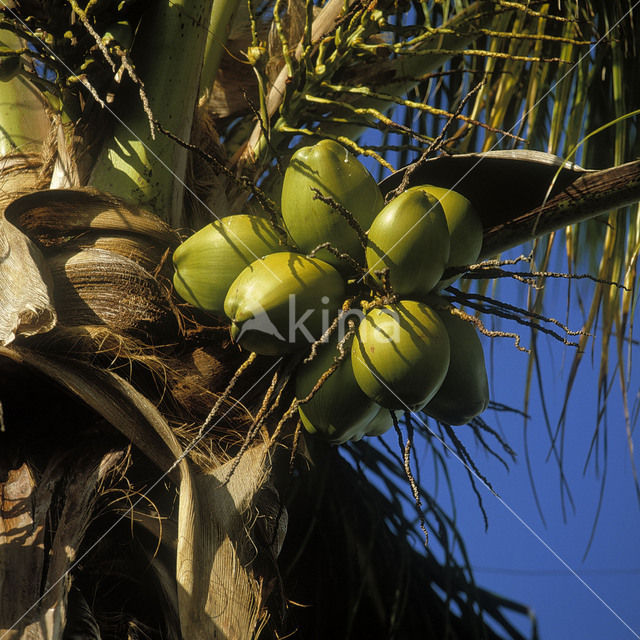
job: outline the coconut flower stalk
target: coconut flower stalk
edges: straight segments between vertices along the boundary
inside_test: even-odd
[[[189,140],[200,86],[200,76],[212,4],[211,0],[185,0],[180,2],[160,3],[157,9],[145,15],[136,33],[132,53],[136,58],[136,68],[149,99],[148,109],[144,109],[135,93],[116,111],[117,124],[101,150],[88,182],[98,189],[148,207],[163,219],[177,227],[183,224],[183,203],[188,151],[157,132],[153,121],[156,120],[183,140]],[[224,23],[213,34],[224,43]]]

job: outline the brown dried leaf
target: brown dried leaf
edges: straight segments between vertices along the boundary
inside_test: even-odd
[[[25,235],[1,216],[0,221],[0,345],[10,344],[17,336],[28,336],[49,331],[56,325],[56,313],[51,301],[52,285],[51,276],[39,250]]]
[[[251,531],[258,517],[265,517],[266,509],[258,513],[257,500],[269,486],[271,467],[268,444],[260,444],[246,451],[239,461],[231,461],[219,467],[210,475],[195,475],[190,478],[183,477],[180,494],[179,531],[177,565],[180,609],[183,636],[194,640],[254,638],[260,625],[262,613],[261,582],[252,569],[252,562],[258,553]],[[229,480],[225,482],[235,462],[237,467]]]
[[[92,502],[98,483],[121,458],[121,452],[102,453],[88,450],[86,443],[82,443],[75,452],[59,451],[54,454],[42,472],[38,473],[27,463],[8,464],[3,460],[0,467],[0,514],[0,595],[3,605],[0,609],[0,636],[9,640],[28,638],[35,640],[58,640],[62,638],[66,620],[67,598],[71,582],[69,571],[74,562],[92,513]],[[54,531],[51,531],[51,511],[54,500],[63,503]],[[50,543],[45,534],[47,530],[54,535]]]

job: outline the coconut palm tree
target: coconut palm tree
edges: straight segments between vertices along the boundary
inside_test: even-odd
[[[585,314],[584,334],[597,326],[616,343],[622,393],[626,393],[625,362],[635,291],[639,228],[628,207],[640,199],[638,153],[635,19],[630,2],[423,2],[172,0],[4,0],[0,28],[2,174],[0,248],[0,638],[285,638],[521,637],[505,612],[527,613],[527,607],[476,586],[470,565],[456,562],[451,549],[464,546],[460,534],[435,499],[412,479],[408,440],[433,437],[407,414],[399,453],[364,440],[336,448],[300,432],[292,389],[296,360],[244,353],[229,340],[227,321],[184,302],[173,292],[171,254],[183,239],[213,219],[249,211],[281,228],[279,196],[284,168],[295,149],[325,137],[378,164],[385,194],[426,180],[462,191],[476,204],[482,216],[485,259],[525,242],[532,244],[534,279],[547,270],[553,246],[566,246],[567,270],[588,267],[598,281]],[[508,314],[536,330],[545,323],[542,292],[532,294],[528,309],[513,310],[479,297],[487,287],[450,290],[473,311]],[[508,458],[510,447],[481,419],[469,424],[485,447]],[[610,338],[603,340],[599,393],[608,393]],[[428,551],[421,550],[413,514],[417,502],[423,526],[431,533]],[[501,267],[484,264],[466,274],[485,284]],[[436,425],[443,437],[471,461],[449,425]]]

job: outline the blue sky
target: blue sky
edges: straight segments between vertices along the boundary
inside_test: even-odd
[[[522,419],[500,416],[501,428],[521,460],[508,473],[491,459],[478,452],[478,464],[504,502],[485,491],[483,497],[489,520],[489,528],[486,532],[462,465],[452,459],[450,468],[456,490],[458,521],[480,584],[530,605],[537,613],[541,638],[637,638],[615,615],[619,616],[640,635],[640,548],[638,541],[640,514],[633,484],[620,397],[615,393],[608,409],[608,464],[604,500],[593,543],[584,561],[598,502],[601,481],[590,468],[583,476],[583,467],[595,421],[596,410],[595,401],[596,375],[587,363],[576,386],[567,423],[567,444],[564,468],[575,504],[575,511],[569,511],[564,522],[560,499],[560,479],[554,460],[546,461],[549,444],[538,403],[534,400],[528,432],[531,465],[546,524],[542,522],[534,501],[524,459],[523,426]],[[524,356],[505,353],[496,358],[497,368],[508,373],[506,377],[493,370],[495,399],[514,397],[523,386],[517,372],[524,366]],[[549,360],[546,374],[558,391],[563,387],[562,377]],[[549,403],[553,415],[558,416],[560,411],[559,394]],[[559,558],[581,576],[593,593],[572,574]],[[639,378],[635,375],[632,386],[637,394]],[[486,415],[487,422],[492,423],[492,416]]]
[[[597,418],[597,359],[588,354],[583,363],[569,403],[566,425],[563,467],[574,503],[563,516],[558,467],[552,457],[548,459],[549,441],[538,391],[532,392],[526,433],[523,418],[513,414],[485,412],[484,421],[498,429],[517,453],[518,460],[508,473],[500,463],[475,446],[467,427],[456,427],[456,434],[462,439],[480,469],[498,493],[499,499],[479,485],[489,522],[488,532],[462,463],[451,455],[448,465],[454,489],[457,523],[463,537],[479,585],[531,606],[537,617],[540,637],[545,640],[570,637],[620,639],[640,638],[640,510],[634,486],[621,395],[615,384],[607,404],[606,420],[600,427],[606,434],[607,452],[600,448],[598,475],[593,464],[584,469]],[[492,400],[522,408],[527,356],[514,348],[512,340],[483,338],[492,386]],[[567,374],[574,349],[542,336],[540,346],[545,398],[553,427],[560,416]],[[566,318],[567,281],[549,283],[545,313],[556,318]],[[432,458],[421,443],[416,458],[422,462],[422,482],[428,491],[436,485],[428,470]],[[523,284],[501,284],[497,298],[522,303]],[[589,553],[585,556],[596,515],[605,457],[608,462],[602,509]],[[536,506],[526,463],[525,432],[533,478],[544,518],[544,523]],[[630,403],[639,401],[640,375],[633,369],[630,378]],[[522,632],[530,634],[532,624],[521,615],[512,618]],[[569,323],[574,330],[580,328],[579,316],[573,308]],[[442,489],[437,498],[447,504],[447,491]],[[386,436],[391,446],[397,445],[393,432]],[[528,333],[523,332],[523,342],[528,345]],[[517,330],[518,326],[502,326],[508,330]],[[597,334],[591,344],[598,347]],[[583,288],[594,285],[581,282]]]

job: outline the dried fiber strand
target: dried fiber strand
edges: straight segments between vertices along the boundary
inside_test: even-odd
[[[311,189],[314,193],[314,200],[319,200],[329,206],[340,215],[348,221],[349,225],[357,232],[361,245],[366,248],[367,238],[366,234],[351,212],[350,212],[342,205],[329,196],[325,196],[318,188],[311,187]]]
[[[410,463],[412,446],[413,430],[413,426],[410,420],[406,420],[407,434],[406,442],[404,441],[397,417],[393,411],[389,411],[391,417],[393,421],[394,428],[397,435],[399,447],[402,454],[403,467],[415,502],[415,505],[419,520],[420,527],[424,535],[424,545],[428,548],[429,536],[428,531],[426,528],[425,519],[420,496],[420,492],[412,471]]]
[[[470,479],[473,490],[476,495],[478,501],[478,505],[482,513],[486,531],[488,528],[488,517],[484,508],[483,500],[476,483],[476,476],[494,495],[498,495],[491,485],[487,478],[482,474],[475,463],[464,445],[457,436],[450,425],[442,424],[447,435],[454,445],[457,454],[463,462],[465,468]]]
[[[349,254],[340,252],[338,249],[329,242],[323,242],[316,247],[306,256],[311,257],[315,257],[320,250],[325,249],[340,259],[347,263],[354,269],[361,274],[366,274],[366,270],[353,258]]]
[[[543,271],[520,272],[509,271],[501,269],[492,265],[487,267],[485,263],[481,263],[477,265],[471,265],[467,266],[468,272],[461,276],[466,279],[477,279],[484,278],[491,279],[505,277],[510,277],[524,281],[543,278],[553,278],[573,280],[587,279],[595,283],[611,286],[628,291],[632,289],[616,281],[609,280],[596,277],[589,274],[572,274],[559,272]]]
[[[294,432],[293,440],[291,448],[289,464],[289,474],[292,475],[294,470],[295,460],[298,449],[299,444],[302,433],[302,423],[299,419]]]
[[[580,335],[589,336],[589,333],[582,330],[572,330],[562,322],[552,318],[527,309],[523,309],[519,307],[478,294],[456,291],[456,294],[460,294],[465,301],[472,300],[476,300],[490,304],[505,310],[512,311],[516,313],[520,313],[531,318],[548,322],[557,326],[567,333],[567,335]]]
[[[521,324],[543,332],[570,346],[579,346],[578,344],[568,341],[556,332],[535,322],[526,319],[538,320],[550,323],[562,329],[567,335],[580,336],[589,336],[590,334],[582,330],[572,330],[556,319],[548,317],[533,311],[520,308],[510,304],[495,300],[479,294],[464,293],[451,287],[462,303],[479,311],[492,314],[507,319],[511,319]],[[476,301],[487,304],[478,304]]]
[[[235,385],[241,376],[257,358],[257,354],[251,353],[245,361],[241,364],[232,377],[224,390],[217,400],[206,419],[202,424],[195,439],[197,441],[203,438],[207,431],[210,427],[221,405],[229,396]]]
[[[474,432],[485,431],[494,437],[508,455],[515,461],[516,457],[516,453],[499,432],[489,425],[480,417],[476,417],[471,420],[470,425],[474,430]]]
[[[344,337],[338,344],[339,355],[334,358],[333,363],[320,377],[310,392],[302,399],[295,398],[276,426],[268,444],[272,445],[276,440],[285,424],[297,411],[299,406],[310,401],[324,383],[337,369],[348,353],[342,348],[346,341],[356,332],[352,326],[347,332]]]
[[[286,380],[281,388],[279,393],[271,406],[269,406],[272,396],[278,384],[280,377],[280,372],[278,368],[274,374],[270,384],[263,397],[261,406],[244,440],[238,453],[235,457],[230,469],[223,483],[224,484],[228,483],[236,470],[244,454],[255,440],[265,419],[277,408]]]
[[[523,417],[528,420],[532,417],[529,414],[522,410],[508,405],[490,400],[488,408],[491,410],[501,412],[515,413]]]
[[[530,350],[520,345],[521,337],[517,334],[513,332],[507,332],[496,330],[491,330],[487,329],[479,318],[466,313],[459,309],[453,307],[449,310],[453,315],[457,315],[463,319],[473,324],[479,332],[488,337],[506,337],[513,338],[517,349],[526,353],[530,353]],[[484,307],[478,310],[485,311]],[[473,306],[471,303],[469,306]]]
[[[316,357],[318,348],[320,344],[326,344],[329,338],[337,328],[342,318],[350,312],[352,303],[357,298],[353,297],[345,301],[340,312],[334,319],[331,324],[321,337],[312,344],[309,355],[303,360],[304,364],[311,362]],[[350,335],[354,335],[348,332],[339,342],[338,349],[342,358],[344,358],[344,349],[345,339]]]

